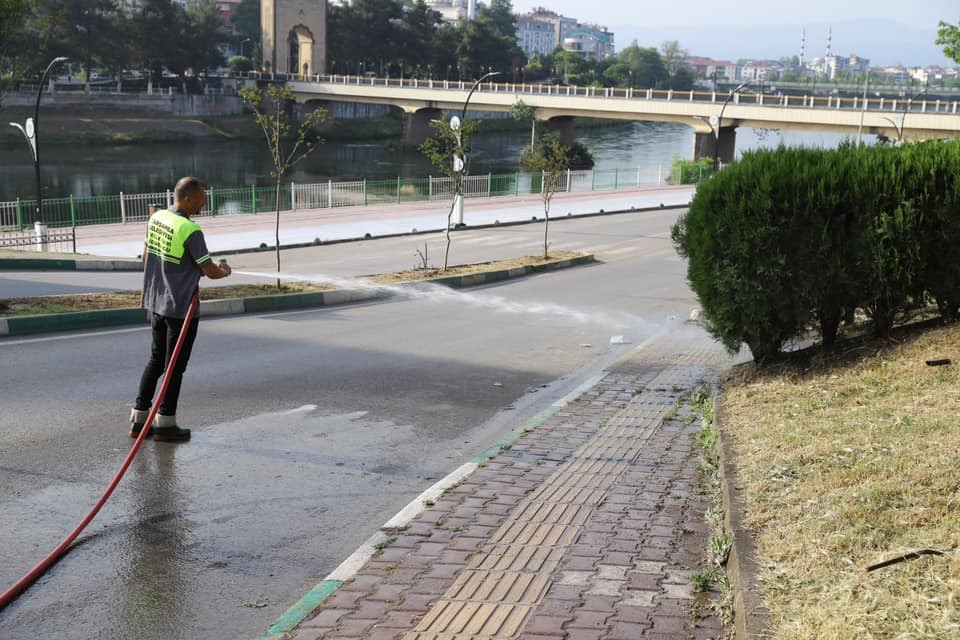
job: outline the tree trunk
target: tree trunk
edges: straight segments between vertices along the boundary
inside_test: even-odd
[[[445,235],[446,243],[443,264],[441,271],[444,272],[447,270],[449,253],[451,242],[450,230],[452,221],[452,216],[458,203],[458,194],[455,193],[448,215]]]
[[[281,287],[281,281],[280,277],[281,267],[280,244],[279,236],[280,216],[280,199],[281,177],[283,176],[278,175],[275,192],[275,207],[276,211],[275,222],[275,248],[277,272],[277,279],[276,284],[278,292]]]
[[[544,208],[545,217],[544,215],[545,220],[544,235],[543,256],[544,260],[548,259],[548,240],[549,218],[549,205],[550,207],[549,199],[545,199],[545,210]]]

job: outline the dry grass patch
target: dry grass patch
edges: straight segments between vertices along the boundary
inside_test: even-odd
[[[958,447],[960,440],[960,326],[929,330],[899,346],[884,342],[864,343],[847,356],[847,363],[831,366],[821,356],[802,365],[783,365],[761,372],[748,365],[735,369],[725,381],[721,432],[733,442],[748,523],[757,542],[764,588],[763,601],[771,613],[772,637],[784,639],[931,639],[960,638],[960,557],[960,477]],[[868,572],[866,567],[909,552],[928,549],[940,552]],[[952,365],[931,367],[924,361],[952,357]]]
[[[0,317],[140,307],[140,291],[64,295],[0,299]],[[393,284],[401,282],[427,280],[432,278],[467,275],[534,265],[581,256],[580,252],[554,252],[547,261],[540,256],[529,256],[492,262],[453,266],[442,272],[437,269],[418,269],[362,277],[367,281],[382,284]],[[209,286],[200,286],[200,300],[253,297],[330,290],[337,287],[323,283],[295,282],[282,284],[279,291],[274,284]]]
[[[61,295],[5,299],[0,301],[0,317],[59,313],[139,307],[141,296],[140,291],[123,291],[106,293]],[[307,283],[282,284],[279,292],[275,285],[233,285],[213,287],[200,287],[200,300],[207,300],[274,295],[278,294],[328,290],[332,287]]]

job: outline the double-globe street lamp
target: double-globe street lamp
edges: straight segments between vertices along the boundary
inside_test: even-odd
[[[731,90],[722,105],[719,116],[710,116],[709,120],[709,124],[714,135],[715,142],[713,152],[713,167],[715,173],[718,169],[719,165],[720,133],[723,120],[723,115],[726,107],[730,101],[741,90],[750,84],[753,81],[749,79],[741,83]]]
[[[456,190],[454,196],[456,200],[455,209],[457,213],[457,220],[456,227],[464,225],[464,200],[463,191],[464,173],[466,169],[466,155],[463,148],[461,132],[462,121],[465,120],[469,102],[473,94],[483,81],[494,76],[500,75],[500,72],[488,72],[475,81],[464,103],[460,117],[454,116],[450,119],[450,128],[456,134],[457,150],[453,158],[453,171],[456,175],[455,186]]]
[[[69,60],[65,57],[56,57],[48,64],[41,77],[37,93],[33,118],[28,117],[23,125],[11,122],[10,125],[20,130],[31,149],[34,161],[36,185],[36,215],[35,226],[38,242],[41,246],[45,244],[46,232],[42,210],[42,200],[38,129],[39,109],[45,80],[54,65]]]

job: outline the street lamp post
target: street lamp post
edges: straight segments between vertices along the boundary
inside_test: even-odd
[[[742,89],[751,83],[752,80],[746,80],[730,91],[723,103],[718,117],[716,116],[711,116],[709,122],[715,138],[715,144],[713,152],[713,164],[714,172],[718,171],[719,165],[720,131],[722,126],[723,116],[726,107],[732,98]]]
[[[46,240],[46,226],[43,219],[39,147],[39,137],[38,124],[40,103],[46,78],[53,66],[57,63],[67,61],[67,57],[56,57],[48,64],[41,77],[35,104],[34,117],[26,119],[25,123],[22,127],[19,123],[10,123],[10,125],[20,130],[31,149],[33,156],[35,168],[36,190],[36,213],[35,228],[41,251]]]
[[[244,55],[244,44],[251,41],[251,38],[247,37],[248,38],[244,38],[240,41],[239,50],[239,54],[242,58]]]
[[[905,104],[903,111],[895,116],[893,120],[885,117],[883,118],[893,125],[897,134],[897,138],[898,144],[902,144],[905,117],[911,109],[913,100],[915,99],[927,91],[927,86],[925,86],[909,97]]]
[[[464,222],[464,204],[463,189],[464,173],[466,169],[466,155],[462,145],[461,124],[465,119],[469,102],[473,94],[483,81],[489,78],[500,74],[500,72],[488,72],[475,81],[463,105],[460,118],[454,116],[450,121],[450,127],[456,133],[457,151],[453,159],[453,170],[457,175],[455,196],[456,200],[457,222],[456,226],[462,226]]]

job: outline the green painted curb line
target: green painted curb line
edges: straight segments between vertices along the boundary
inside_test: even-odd
[[[323,292],[283,294],[272,296],[264,296],[244,299],[244,313],[254,313],[324,306],[324,299]]]
[[[143,271],[142,262],[138,260],[110,259],[82,259],[84,260],[49,258],[0,258],[0,270],[55,270],[78,271]]]
[[[271,625],[268,629],[258,640],[284,640],[286,634],[292,631],[298,626],[319,606],[344,584],[344,580],[325,580],[313,588]],[[479,465],[492,458],[509,447],[527,432],[541,424],[554,415],[562,407],[551,406],[530,418],[519,427],[484,451],[469,461]]]
[[[107,326],[111,326],[135,324],[146,324],[148,318],[145,310],[138,308],[119,309],[24,316],[13,316],[6,318],[7,329],[8,335],[24,335],[36,333],[96,328]]]
[[[33,269],[46,269],[77,270],[77,264],[76,260],[68,259],[14,258],[0,258],[0,269],[12,270]]]
[[[258,640],[281,640],[284,636],[295,628],[311,613],[337,590],[344,582],[339,580],[325,580],[315,586],[296,603],[292,606],[271,625],[266,632],[260,636]]]
[[[434,278],[410,283],[412,285],[423,283],[438,284],[457,289],[509,279],[547,271],[579,265],[595,261],[594,253],[538,265],[533,265],[460,276],[451,276]]]
[[[560,407],[551,405],[551,406],[537,414],[528,420],[519,427],[503,438],[497,441],[488,448],[470,460],[470,462],[481,464],[497,455],[502,451],[511,447],[515,442],[529,431],[535,428],[543,423],[559,411]]]

